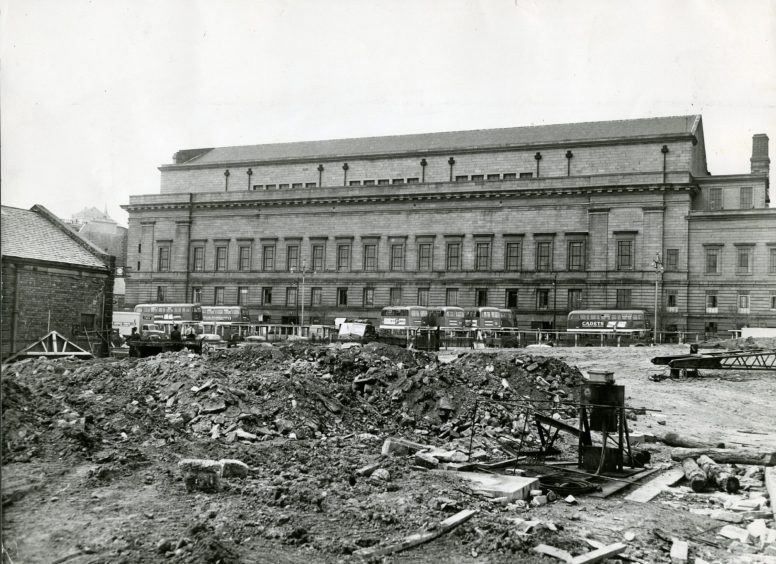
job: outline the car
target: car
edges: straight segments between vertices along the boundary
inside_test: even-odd
[[[203,350],[215,348],[226,348],[226,343],[220,335],[212,333],[204,333],[197,336],[198,341],[202,342]]]
[[[154,330],[143,330],[141,333],[141,338],[144,340],[155,341],[166,340],[168,337],[164,331]]]

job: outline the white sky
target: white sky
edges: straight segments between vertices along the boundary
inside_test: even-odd
[[[159,193],[159,165],[171,162],[174,151],[188,148],[559,123],[703,113],[709,170],[714,174],[748,173],[752,133],[767,133],[771,139],[772,170],[776,170],[776,0],[611,0],[297,0],[121,0],[0,0],[2,204],[27,208],[39,202],[65,219],[88,205],[104,209],[123,225],[127,214],[119,208],[133,194]]]

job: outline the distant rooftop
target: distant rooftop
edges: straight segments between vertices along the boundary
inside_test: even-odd
[[[101,268],[105,269],[106,265],[93,253],[88,250],[90,243],[84,241],[84,245],[73,239],[77,234],[66,232],[67,228],[63,223],[58,224],[36,211],[2,206],[0,212],[0,253],[4,256]],[[59,221],[48,212],[55,221]]]
[[[284,159],[306,159],[376,155],[428,151],[499,148],[524,145],[565,142],[581,142],[611,139],[627,139],[674,135],[694,135],[701,120],[701,115],[688,115],[637,119],[476,130],[327,140],[182,150],[175,154],[175,165],[206,165],[235,162],[257,162]]]

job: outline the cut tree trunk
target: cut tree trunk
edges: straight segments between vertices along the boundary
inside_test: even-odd
[[[716,484],[719,488],[728,493],[734,493],[738,491],[740,487],[739,480],[714,462],[712,459],[705,455],[701,455],[697,460],[698,464],[707,475],[708,479]]]
[[[706,488],[707,477],[705,473],[692,458],[687,458],[682,461],[685,476],[694,492],[701,492]]]
[[[699,448],[725,448],[724,443],[711,443],[692,436],[681,435],[675,432],[655,430],[651,433],[655,440],[672,447]]]
[[[706,455],[714,461],[718,463],[729,463],[772,466],[776,466],[776,452],[768,451],[759,451],[747,449],[677,448],[671,450],[671,459],[681,462],[687,458],[696,458],[702,455]]]

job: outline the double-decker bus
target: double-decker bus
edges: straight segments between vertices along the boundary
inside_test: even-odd
[[[239,305],[231,306],[219,305],[217,306],[202,306],[202,324],[205,333],[212,334],[218,334],[225,340],[230,340],[235,334],[243,338],[251,332],[251,320],[248,308]]]
[[[429,317],[429,309],[422,306],[387,306],[382,309],[380,325],[378,329],[378,340],[400,346],[409,346],[414,343],[422,336],[428,339],[429,327],[428,323]]]
[[[157,303],[155,304],[139,304],[134,307],[135,312],[150,316],[155,324],[162,330],[169,335],[174,325],[178,325],[180,330],[184,335],[189,331],[193,329],[198,334],[202,332],[201,324],[202,320],[202,308],[200,304],[188,303]]]
[[[567,331],[574,333],[621,333],[644,334],[649,331],[649,323],[645,310],[575,310],[568,314]]]
[[[633,340],[641,340],[649,338],[650,325],[648,317],[644,310],[605,310],[576,310],[569,313],[567,324],[567,333],[584,334],[591,338],[602,336],[607,339],[612,337],[623,336]]]
[[[476,307],[474,308],[469,308],[465,310],[465,322],[466,326],[475,329],[499,329],[501,326],[501,313],[497,307]]]
[[[501,328],[511,328],[516,329],[518,325],[515,313],[510,309],[504,308],[500,308],[499,311],[501,322]]]
[[[429,308],[421,306],[389,306],[383,308],[381,312],[381,323],[379,329],[388,331],[393,330],[417,329],[428,325]]]
[[[430,316],[435,316],[436,320],[435,326],[438,326],[442,329],[464,329],[464,309],[456,306],[444,306],[439,308],[430,308],[429,310]]]

